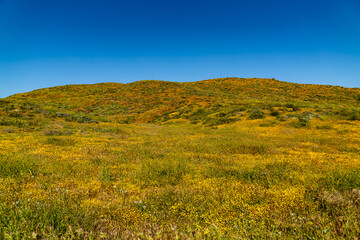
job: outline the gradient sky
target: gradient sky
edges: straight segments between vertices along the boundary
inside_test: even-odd
[[[194,81],[222,77],[268,77],[290,82],[338,85],[348,87],[360,87],[360,0],[202,0],[24,0],[0,0],[0,97],[45,87],[69,84],[109,82],[120,82],[125,83],[140,80],[151,79],[173,81]]]

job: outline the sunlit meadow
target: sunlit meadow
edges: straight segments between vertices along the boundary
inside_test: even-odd
[[[89,114],[85,105],[79,110],[40,103],[22,104],[25,98],[3,101],[0,119],[0,239],[224,239],[356,239],[360,234],[360,123],[359,107],[360,98],[350,102],[342,101],[339,105],[327,95],[328,103],[322,105],[312,101],[293,104],[285,101],[287,97],[271,100],[271,94],[265,99],[237,100],[243,103],[215,100],[217,92],[212,95],[204,88],[201,96],[209,96],[210,101],[196,99],[191,95],[186,97],[175,97],[180,103],[184,98],[187,102],[179,108],[168,105],[149,111],[153,100],[139,112],[120,116],[112,114]],[[314,87],[314,95],[323,93],[318,88]]]

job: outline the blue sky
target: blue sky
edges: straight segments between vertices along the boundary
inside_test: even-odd
[[[208,0],[60,0],[0,0],[0,97],[45,87],[69,84],[109,82],[120,82],[125,83],[139,80],[150,79],[173,81],[194,81],[222,77],[268,77],[290,82],[338,85],[348,87],[360,87],[360,0],[354,0]]]

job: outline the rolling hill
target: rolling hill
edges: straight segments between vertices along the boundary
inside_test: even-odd
[[[25,93],[13,95],[0,101],[0,116],[24,117],[30,120],[36,118],[61,118],[67,121],[88,122],[109,122],[129,123],[133,122],[142,123],[156,123],[160,124],[180,119],[196,123],[200,122],[205,124],[216,125],[241,120],[240,116],[249,115],[254,109],[262,111],[266,115],[272,114],[278,116],[282,113],[306,109],[317,112],[325,112],[329,114],[341,115],[347,118],[358,119],[360,100],[360,89],[325,85],[310,85],[285,82],[273,79],[243,78],[224,78],[185,83],[150,80],[125,84],[117,83],[103,83],[88,85],[70,85],[41,89]]]

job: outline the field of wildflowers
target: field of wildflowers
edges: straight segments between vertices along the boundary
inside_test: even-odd
[[[122,86],[119,93],[114,84],[101,84],[93,88],[86,85],[70,86],[40,90],[0,100],[0,239],[357,239],[360,234],[360,97],[360,90],[326,86],[294,85],[269,79],[252,88],[237,79],[223,79],[183,84],[146,81]],[[75,105],[76,91],[83,92],[81,105]],[[267,84],[274,87],[274,91],[260,92]]]

